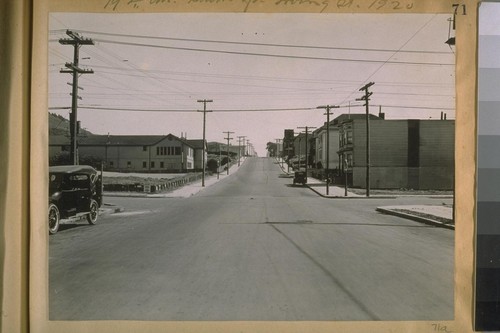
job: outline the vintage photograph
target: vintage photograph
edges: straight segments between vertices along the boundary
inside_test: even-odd
[[[419,321],[454,320],[455,68],[455,17],[449,14],[338,14],[160,13],[111,14],[54,12],[49,14],[48,77],[49,168],[48,181],[49,319],[60,321],[118,320],[161,321]]]

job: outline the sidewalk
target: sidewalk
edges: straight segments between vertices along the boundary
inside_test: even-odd
[[[206,175],[205,178],[205,187],[202,187],[202,182],[201,180],[191,183],[189,183],[170,192],[154,193],[128,192],[104,192],[104,197],[131,197],[154,198],[186,198],[194,195],[200,192],[207,187],[225,179],[228,176],[226,171],[220,173],[218,180],[217,177],[217,173],[210,176]],[[229,172],[229,176],[236,172],[245,162],[245,158],[242,157],[241,165],[240,166],[236,163],[230,167]]]
[[[453,207],[441,205],[403,205],[399,206],[387,206],[377,207],[376,210],[382,213],[396,216],[432,225],[451,229],[455,229],[453,218]],[[370,197],[353,193],[348,190],[347,195],[344,187],[332,185],[328,186],[328,195],[327,193],[326,182],[312,177],[308,177],[307,187],[322,197],[326,198],[349,199],[355,198],[362,199],[393,199],[399,197],[413,195],[370,195]],[[278,162],[283,172],[288,175],[293,175],[293,172],[287,173],[288,165],[284,162]],[[437,197],[448,198],[451,196],[445,195],[424,195],[427,197]]]
[[[377,211],[385,214],[392,215],[440,227],[451,229],[455,229],[453,218],[453,208],[448,206],[426,205],[404,205],[402,206],[384,206],[376,208]]]

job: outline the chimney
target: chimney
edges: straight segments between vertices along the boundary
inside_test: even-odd
[[[385,119],[385,113],[381,112],[382,108],[381,104],[379,107],[379,118],[384,119]]]

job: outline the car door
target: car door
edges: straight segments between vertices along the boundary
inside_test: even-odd
[[[88,174],[78,174],[73,176],[73,185],[74,193],[76,201],[76,205],[77,212],[85,212],[89,211],[90,204],[91,194],[90,178]]]
[[[61,197],[59,205],[59,209],[65,212],[63,215],[69,217],[75,215],[77,211],[76,205],[77,201],[76,192],[74,188],[73,181],[73,175],[67,174],[62,176],[61,189]]]

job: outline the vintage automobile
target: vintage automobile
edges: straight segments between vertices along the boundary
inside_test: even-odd
[[[49,234],[55,234],[58,230],[62,219],[66,219],[80,217],[86,217],[89,224],[96,225],[100,206],[102,203],[102,176],[92,166],[78,165],[70,165],[68,166],[54,166],[49,168],[49,203],[48,212]]]
[[[307,183],[307,179],[306,172],[304,171],[296,171],[294,174],[293,183],[294,185],[298,183],[304,185]]]

